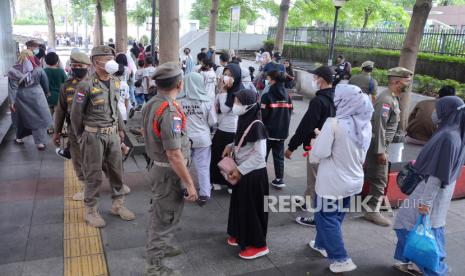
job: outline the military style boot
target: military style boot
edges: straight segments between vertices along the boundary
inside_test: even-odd
[[[124,206],[124,201],[123,197],[119,197],[121,198],[114,199],[112,203],[111,213],[120,217],[121,219],[129,221],[135,219],[135,214],[129,210],[125,207]]]
[[[130,193],[131,191],[129,187],[127,185],[123,184],[121,189],[121,193],[124,195],[126,195]]]
[[[155,260],[151,260],[146,264],[144,276],[181,276],[181,273],[177,271],[163,265],[160,258]]]
[[[176,247],[172,246],[167,246],[167,247],[163,249],[163,257],[164,257],[168,258],[177,256],[182,254],[183,253],[182,250]]]
[[[97,208],[96,206],[92,207],[87,207],[86,205],[85,209],[86,213],[85,214],[85,220],[89,225],[93,227],[100,228],[105,226],[105,222],[98,212]]]
[[[381,215],[381,213],[379,212],[365,212],[364,214],[364,218],[369,221],[375,224],[386,227],[391,225],[389,224],[391,224],[390,220]]]
[[[73,195],[72,198],[75,201],[83,201],[84,199],[84,184],[80,181],[79,180],[79,185],[81,189],[82,190],[78,192]]]

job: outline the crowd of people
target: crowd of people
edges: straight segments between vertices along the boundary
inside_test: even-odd
[[[46,55],[35,41],[29,41],[9,73],[9,95],[12,114],[16,128],[16,144],[24,144],[23,138],[32,135],[39,151],[45,149],[49,134],[53,134],[53,142],[60,148],[56,151],[60,156],[72,159],[76,174],[83,187],[72,199],[83,201],[86,207],[85,221],[93,227],[105,227],[105,222],[98,211],[98,199],[103,173],[110,179],[112,203],[110,212],[125,220],[134,220],[136,215],[124,206],[124,197],[131,191],[123,182],[123,157],[129,154],[125,125],[137,112],[141,112],[146,154],[149,159],[149,179],[152,192],[147,248],[146,275],[177,275],[175,271],[161,264],[163,258],[183,253],[170,243],[182,213],[184,199],[204,205],[213,197],[212,191],[225,189],[231,194],[226,243],[240,249],[239,257],[252,260],[270,253],[267,243],[268,212],[263,209],[270,185],[277,189],[285,188],[285,158],[291,159],[295,150],[302,145],[307,154],[307,186],[303,194],[312,200],[298,203],[303,211],[315,210],[313,217],[297,217],[296,222],[304,226],[316,227],[316,238],[308,245],[330,261],[330,271],[337,273],[351,271],[357,268],[344,247],[342,224],[352,197],[361,193],[365,179],[370,183],[368,207],[364,212],[364,218],[378,225],[388,226],[392,223],[381,214],[388,173],[388,149],[398,132],[400,117],[399,97],[412,85],[413,72],[401,67],[388,70],[389,88],[378,95],[378,84],[371,75],[375,64],[370,61],[363,62],[361,75],[351,76],[351,65],[339,56],[335,67],[322,66],[310,71],[314,78],[309,80],[316,93],[299,125],[286,146],[294,107],[291,96],[296,76],[290,60],[281,61],[280,53],[258,52],[256,61],[260,64],[259,70],[244,66],[240,57],[221,52],[218,66],[214,47],[202,49],[195,61],[189,48],[184,49],[178,61],[158,65],[158,51],[135,43],[127,53],[115,53],[113,45],[93,47],[90,57],[75,48],[71,53],[69,63],[63,69],[57,53],[49,50]],[[465,161],[464,138],[465,130],[464,103],[450,86],[439,90],[440,99],[420,103],[412,112],[406,138],[408,142],[425,145],[415,164],[418,171],[428,176],[407,199],[417,203],[400,210],[394,224],[398,239],[395,255],[398,269],[419,271],[426,275],[445,275],[448,271],[445,263],[444,236],[445,219],[457,178]],[[435,237],[442,251],[441,272],[435,272],[414,264],[403,256],[406,238],[420,214],[430,214]],[[270,150],[273,158],[274,178],[270,183],[266,166]],[[317,208],[339,202],[335,210]],[[191,164],[195,167],[196,179],[188,172]],[[64,133],[68,138],[67,145],[61,140]]]

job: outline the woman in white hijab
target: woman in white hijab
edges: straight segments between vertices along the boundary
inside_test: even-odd
[[[337,110],[335,118],[328,118],[314,144],[311,153],[310,162],[320,162],[316,183],[316,204],[315,220],[317,232],[315,240],[310,242],[309,246],[330,260],[330,270],[335,273],[348,272],[357,268],[348,255],[344,247],[341,227],[346,212],[350,205],[351,197],[361,192],[364,180],[363,164],[370,144],[372,133],[371,119],[373,111],[371,101],[367,95],[363,93],[359,87],[345,84],[341,84],[336,87],[334,101]]]
[[[192,143],[192,159],[197,173],[199,186],[200,187],[198,203],[201,205],[206,203],[211,195],[210,169],[211,153],[211,129],[216,125],[217,121],[216,112],[212,100],[207,94],[204,83],[204,79],[199,73],[191,72],[184,77],[184,84],[182,92],[177,97],[182,106],[187,119],[187,134]]]

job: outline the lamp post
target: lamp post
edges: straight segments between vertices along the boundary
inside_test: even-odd
[[[155,56],[155,52],[156,34],[156,0],[152,0],[152,19],[151,38],[151,52],[152,62],[152,66],[155,66],[156,60],[154,56]]]
[[[333,0],[333,4],[334,4],[336,10],[335,12],[335,16],[334,23],[333,27],[331,40],[330,49],[328,60],[328,66],[332,66],[333,65],[334,47],[336,33],[337,23],[339,13],[339,9],[345,4],[347,0]]]

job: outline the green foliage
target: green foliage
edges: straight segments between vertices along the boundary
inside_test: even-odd
[[[349,0],[340,10],[339,25],[351,27],[366,27],[378,26],[388,24],[400,25],[404,26],[408,24],[409,18],[402,5],[394,1],[376,0]],[[328,26],[333,24],[335,8],[331,0],[296,0],[294,4],[291,8],[289,14],[288,26],[293,27],[312,26],[315,24],[321,26]],[[365,19],[367,21],[365,26]]]
[[[230,25],[230,8],[234,6],[241,6],[240,32],[244,32],[248,23],[254,22],[259,16],[258,12],[259,8],[266,6],[268,10],[272,12],[275,10],[276,6],[271,5],[272,0],[254,0],[250,1],[242,0],[220,0],[219,3],[218,12],[217,31],[229,31]],[[211,0],[197,0],[193,3],[190,15],[191,19],[200,21],[200,28],[204,29],[209,27],[211,4]],[[233,26],[233,31],[237,30],[237,26]]]
[[[142,26],[146,21],[147,17],[151,17],[152,13],[152,9],[151,8],[152,4],[150,0],[138,0],[138,4],[136,5],[136,9],[131,11],[128,11],[128,16],[130,20],[138,26]]]
[[[147,35],[143,35],[140,39],[140,42],[144,45],[148,45],[149,43],[149,39]]]
[[[39,17],[41,18],[33,17],[23,17],[19,18],[16,18],[14,21],[14,25],[47,25],[48,23],[48,22],[47,18],[45,18]]]

